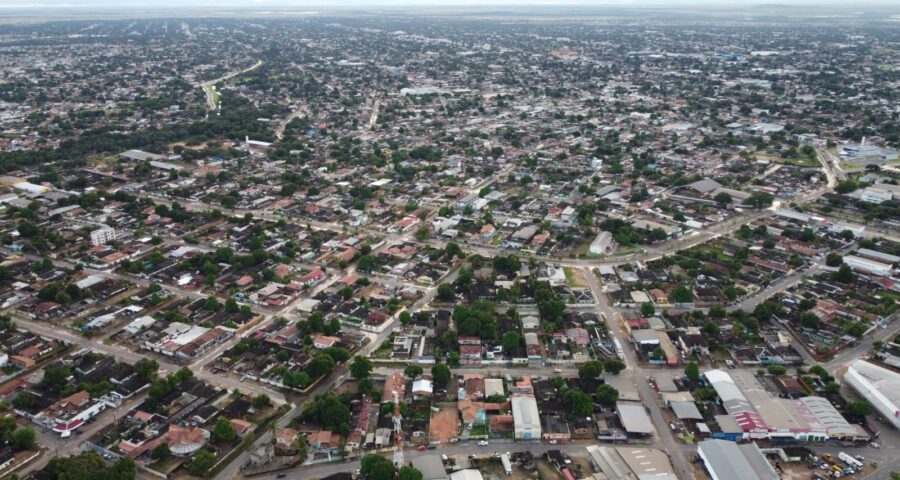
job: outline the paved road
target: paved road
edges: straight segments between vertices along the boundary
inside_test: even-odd
[[[295,399],[295,404],[289,412],[276,422],[276,430],[288,425],[292,419],[301,413],[305,401],[333,390],[342,380],[344,376],[348,374],[348,369],[353,359],[350,360],[334,370],[327,378],[322,381],[311,391],[305,395],[299,396]],[[399,323],[396,315],[388,321],[388,323],[380,333],[370,335],[371,341],[359,351],[357,355],[368,357],[387,339]],[[427,290],[424,296],[408,308],[411,314],[429,304],[436,294],[438,286],[444,283],[452,283],[458,275],[460,269],[456,268]],[[249,450],[242,453],[237,459],[227,466],[215,476],[213,480],[230,480],[239,474],[241,467],[249,462]],[[254,448],[272,441],[271,431],[266,431],[254,444]]]
[[[208,109],[214,111],[219,110],[219,106],[215,101],[215,96],[212,92],[212,88],[218,83],[227,80],[236,76],[253,70],[259,67],[263,64],[262,59],[252,66],[242,70],[233,72],[213,80],[203,82],[199,85],[203,90],[206,96]]]
[[[639,394],[645,405],[649,410],[651,419],[655,427],[658,441],[652,446],[663,449],[668,454],[678,477],[683,480],[689,480],[694,478],[692,471],[687,462],[687,455],[693,451],[692,447],[677,441],[662,414],[662,409],[656,393],[650,386],[648,382],[648,375],[641,367],[638,359],[633,349],[628,347],[629,342],[625,337],[617,320],[620,316],[611,306],[602,291],[598,280],[592,269],[586,268],[583,275],[587,280],[594,296],[597,307],[597,312],[606,317],[609,330],[621,344],[625,356],[626,374],[631,374]]]
[[[279,123],[275,130],[275,137],[279,140],[283,139],[284,132],[288,124],[293,120],[298,117],[302,114],[308,115],[307,105],[302,105],[296,108],[291,114]]]
[[[884,322],[885,328],[878,327],[863,337],[865,338],[855,346],[850,349],[845,350],[837,354],[829,361],[825,365],[830,372],[848,365],[871,350],[875,341],[884,341],[897,335],[900,331],[900,322],[896,321],[900,313],[896,313],[888,317]]]
[[[423,452],[412,449],[404,450],[404,458],[407,462],[414,458],[431,455],[466,456],[472,455],[481,456],[493,456],[494,452],[506,452],[515,453],[529,451],[536,457],[543,456],[548,450],[559,450],[568,454],[579,453],[586,453],[585,448],[587,444],[581,444],[577,443],[552,445],[537,443],[493,443],[487,446],[479,446],[474,442],[443,446],[437,449]],[[353,461],[330,463],[304,467],[251,477],[255,480],[275,480],[278,473],[285,473],[287,479],[295,480],[325,477],[336,473],[347,472],[353,472],[361,466],[358,460]],[[383,453],[387,458],[391,458],[389,453]]]
[[[558,258],[534,254],[528,256],[536,260],[557,263],[571,267],[616,266],[630,263],[652,261],[681,250],[689,248],[730,233],[753,221],[773,215],[780,205],[777,201],[771,208],[747,212],[688,236],[667,241],[660,244],[648,247],[637,253],[590,259]],[[285,220],[299,225],[308,226],[318,229],[341,232],[345,230],[346,225],[305,219],[292,219],[265,209],[228,209],[214,204],[186,199],[176,199],[150,195],[152,199],[158,203],[167,204],[177,202],[188,210],[205,212],[216,209],[238,217],[249,213],[255,218],[271,221]],[[357,229],[363,233],[380,236],[394,242],[411,241],[411,233],[397,233],[389,232],[382,226],[369,226]],[[463,242],[459,245],[469,253],[475,253],[488,257],[510,254],[516,252],[488,245],[471,244]],[[816,198],[831,190],[827,186],[792,199],[792,203],[802,203]],[[476,186],[469,195],[476,194],[479,189],[492,184],[511,171],[512,167],[508,167]],[[442,249],[448,242],[435,239],[429,239],[419,243]]]
[[[816,275],[823,269],[825,260],[826,259],[822,258],[779,279],[773,282],[767,287],[762,290],[755,293],[739,303],[728,307],[727,311],[743,310],[751,313],[756,307],[756,306],[774,296],[785,291],[801,282],[804,278]]]
[[[78,430],[76,436],[66,439],[62,439],[59,434],[31,425],[35,430],[38,438],[38,444],[48,449],[41,457],[26,466],[16,473],[22,478],[26,478],[30,473],[43,469],[53,456],[65,456],[77,454],[81,451],[82,444],[114,421],[120,421],[125,413],[138,405],[146,399],[147,394],[143,393],[123,403],[120,407],[113,409],[108,409],[98,415],[94,420]]]
[[[16,312],[12,312],[16,324],[21,328],[26,329],[46,338],[53,338],[115,358],[120,361],[132,364],[148,356],[144,353],[136,352],[120,346],[107,344],[72,332],[55,325],[31,320]],[[220,388],[239,389],[243,392],[253,395],[264,393],[277,402],[284,402],[284,396],[279,392],[261,385],[248,382],[241,382],[236,378],[214,374],[206,370],[191,368],[196,377]],[[175,372],[184,365],[169,362],[163,359],[155,357],[162,371]],[[202,356],[194,362],[203,361],[206,357]],[[206,354],[211,354],[213,350]]]

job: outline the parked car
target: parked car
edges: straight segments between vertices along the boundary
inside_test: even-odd
[[[480,446],[485,446],[489,445],[489,442],[485,440],[481,440],[483,441],[479,441],[478,444]]]

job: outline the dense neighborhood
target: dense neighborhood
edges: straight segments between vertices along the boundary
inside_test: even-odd
[[[900,31],[874,12],[833,21],[797,13],[740,19],[726,30],[712,14],[619,11],[603,16],[587,7],[584,19],[497,14],[307,12],[290,18],[264,13],[0,22],[0,477],[42,480],[251,479],[413,480],[548,479],[893,479],[900,470],[900,321],[900,109]]]

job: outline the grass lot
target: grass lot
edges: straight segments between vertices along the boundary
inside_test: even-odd
[[[580,270],[576,270],[571,267],[564,267],[564,272],[568,283],[570,287],[586,287],[588,286],[585,278]]]
[[[786,158],[776,155],[755,154],[756,158],[760,160],[767,160],[773,163],[776,163],[790,165],[794,165],[802,167],[818,167],[819,163],[817,159],[804,155],[802,152],[798,151],[798,157],[791,159]]]
[[[215,89],[214,85],[208,85],[204,87],[204,91],[211,97],[213,105],[217,107],[220,101],[220,93]]]

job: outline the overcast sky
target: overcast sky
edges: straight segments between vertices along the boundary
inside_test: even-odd
[[[656,7],[692,5],[704,5],[725,8],[729,6],[749,6],[770,4],[810,6],[814,5],[843,6],[857,9],[864,5],[897,6],[897,0],[866,0],[851,2],[843,0],[423,0],[308,0],[0,0],[0,8],[67,8],[80,9],[84,8],[147,9],[177,8],[181,9],[198,8],[248,8],[252,9],[258,7],[315,9],[356,8],[373,9],[391,7],[442,7],[455,6],[468,8],[479,6],[485,7],[542,6],[579,6]]]

